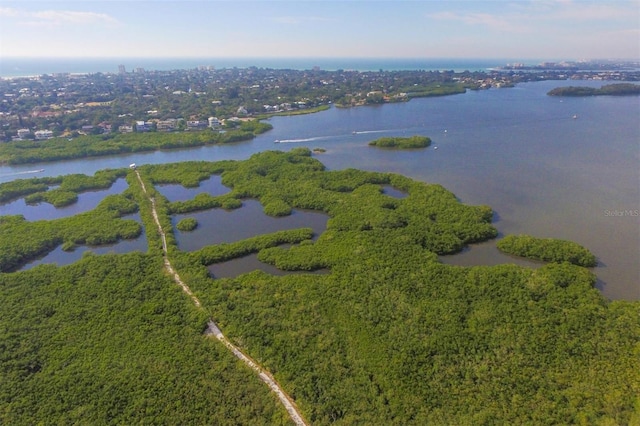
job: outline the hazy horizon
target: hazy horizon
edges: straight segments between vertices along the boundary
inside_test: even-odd
[[[156,71],[188,70],[203,67],[211,67],[215,69],[247,68],[309,70],[316,67],[325,71],[352,70],[364,72],[382,70],[386,71],[419,70],[439,71],[450,70],[457,72],[468,71],[486,71],[509,64],[520,63],[528,66],[537,65],[543,62],[554,62],[571,61],[571,59],[547,59],[499,58],[361,58],[345,57],[323,58],[319,57],[261,58],[239,57],[232,58],[212,57],[159,57],[155,58],[123,57],[109,57],[95,58],[81,57],[51,58],[14,57],[0,60],[0,78],[14,78],[36,76],[46,74],[69,73],[74,74],[119,73],[121,64],[127,72],[134,72],[139,70]],[[640,68],[638,61],[623,59],[596,59],[595,62],[609,62],[613,63],[628,62],[635,64],[635,69]]]

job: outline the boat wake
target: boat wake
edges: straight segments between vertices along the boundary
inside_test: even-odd
[[[366,134],[379,133],[383,133],[393,131],[391,130],[367,130],[363,131],[354,131],[353,134]]]
[[[0,175],[0,177],[6,177],[22,175],[28,174],[32,174],[39,173],[44,171],[44,169],[37,169],[39,170],[34,170],[19,172],[6,174]]]
[[[273,143],[301,143],[318,141],[331,139],[342,136],[340,135],[335,135],[331,136],[320,136],[307,138],[285,139],[279,140],[281,139],[276,139]],[[355,135],[360,134],[366,134],[383,133],[392,132],[395,130],[389,129],[385,130],[375,130],[353,131],[351,134]]]
[[[300,143],[316,141],[330,138],[326,136],[321,136],[319,137],[304,138],[296,139],[292,139],[276,140],[275,143]]]

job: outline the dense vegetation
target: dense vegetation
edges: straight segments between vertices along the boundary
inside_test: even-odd
[[[629,83],[618,83],[614,84],[604,85],[600,88],[598,88],[579,86],[573,86],[556,88],[547,93],[548,95],[555,96],[590,96],[609,95],[613,96],[630,95],[636,95],[640,94],[640,85]]]
[[[311,239],[313,235],[313,231],[309,228],[301,228],[303,229],[288,230],[257,236],[233,243],[223,243],[218,245],[208,246],[196,251],[188,253],[180,253],[180,258],[187,263],[195,261],[203,265],[210,265],[216,263],[222,262],[254,253],[260,252],[265,249],[285,244],[291,244],[300,243]]]
[[[209,317],[202,311],[197,310],[163,271],[161,258],[133,253],[128,255],[87,256],[75,264],[60,268],[50,265],[43,265],[26,272],[0,275],[0,423],[8,425],[63,424],[206,424],[226,425],[249,424],[291,424],[284,409],[279,406],[267,387],[215,340],[201,336]]]
[[[62,207],[76,202],[78,198],[78,194],[85,191],[105,189],[110,187],[118,178],[126,176],[126,169],[118,169],[114,170],[104,170],[96,172],[93,177],[81,174],[73,174],[55,178],[50,180],[55,182],[59,185],[54,189],[47,188],[47,190],[31,193],[25,197],[26,204],[36,204],[42,202],[46,202],[58,207]]]
[[[74,174],[63,176],[26,179],[19,179],[0,184],[0,203],[6,203],[25,196],[26,204],[36,204],[42,202],[47,202],[57,207],[61,207],[76,202],[78,194],[85,191],[105,189],[110,187],[117,179],[126,176],[126,169],[118,169],[114,170],[104,170],[96,172],[93,177],[81,174]],[[56,186],[55,190],[50,188]]]
[[[5,203],[25,196],[30,194],[47,191],[51,185],[60,185],[62,177],[53,178],[51,177],[46,177],[44,178],[18,179],[0,184],[0,203]]]
[[[97,134],[121,131],[119,126],[130,126],[141,120],[150,125],[166,129],[166,120],[176,120],[168,128],[178,131],[188,129],[188,121],[205,121],[210,117],[217,117],[223,122],[235,116],[245,116],[254,118],[285,114],[303,114],[325,109],[331,105],[352,106],[407,101],[415,97],[448,95],[462,93],[467,89],[484,89],[492,87],[511,87],[520,82],[548,80],[589,80],[595,77],[619,81],[639,81],[640,75],[636,63],[599,64],[589,64],[590,70],[578,70],[578,66],[535,66],[536,72],[528,72],[529,67],[515,67],[484,71],[422,70],[367,71],[347,70],[328,71],[315,68],[308,70],[274,69],[256,67],[225,69],[204,68],[163,71],[138,70],[134,73],[98,73],[82,75],[59,74],[7,79],[0,79],[0,93],[5,94],[0,109],[0,141],[9,141],[18,136],[18,129],[29,129],[31,133],[19,135],[23,139],[34,139],[36,130],[49,129],[56,136],[73,136],[79,134]]]
[[[135,212],[138,208],[136,204],[124,195],[111,195],[104,198],[94,210],[69,217],[53,220],[26,221],[22,215],[12,216],[0,216],[0,232],[2,239],[0,246],[0,272],[9,271],[40,255],[46,254],[61,244],[68,251],[77,245],[98,245],[114,243],[121,239],[129,239],[138,237],[142,231],[140,224],[134,220],[121,219],[122,216]]]
[[[265,119],[275,116],[294,116],[311,114],[319,112],[328,110],[331,106],[329,105],[314,106],[316,107],[302,109],[292,110],[254,115],[253,117],[258,120]]]
[[[416,135],[409,137],[385,137],[379,138],[370,142],[369,141],[369,145],[383,148],[406,149],[412,149],[428,147],[431,143],[431,139],[427,137],[423,136]]]
[[[169,133],[137,133],[81,136],[70,140],[63,138],[56,138],[40,142],[30,141],[19,141],[0,144],[0,163],[17,164],[64,160],[69,159],[111,155],[165,149],[175,149],[248,140],[254,138],[257,134],[265,132],[273,128],[270,124],[257,121],[247,121],[241,123],[237,129],[221,132],[215,132],[210,130],[195,132]]]
[[[181,231],[186,232],[195,230],[197,228],[198,224],[197,220],[194,218],[186,218],[181,220],[176,224],[176,228]]]
[[[566,262],[585,267],[593,267],[597,265],[597,261],[595,256],[585,248],[576,243],[569,241],[550,238],[537,238],[526,235],[509,235],[497,242],[497,247],[502,251],[514,255],[549,262]]]
[[[174,130],[181,131],[188,127],[185,119],[205,121],[210,117],[217,117],[223,120],[236,116],[260,117],[276,114],[293,114],[314,112],[333,105],[360,105],[370,103],[406,101],[412,96],[429,96],[464,92],[465,87],[474,88],[495,85],[507,85],[532,79],[531,73],[507,72],[464,72],[419,70],[371,71],[267,69],[252,67],[247,69],[202,69],[140,72],[119,74],[51,75],[0,80],[0,90],[5,96],[0,106],[0,140],[7,141],[17,135],[17,130],[26,128],[32,131],[26,138],[33,139],[36,129],[49,129],[57,136],[77,133],[98,134],[108,129],[115,132],[123,125],[131,125],[137,121],[157,122],[165,120],[177,120]],[[536,73],[535,79],[557,78],[557,73]]]
[[[328,171],[304,147],[287,152],[263,152],[245,161],[196,162],[138,167],[150,195],[154,195],[174,266],[228,336],[274,374],[312,424],[630,424],[640,423],[640,302],[607,302],[594,287],[595,276],[587,269],[567,263],[551,263],[535,270],[512,265],[489,267],[459,267],[441,264],[436,255],[456,252],[466,244],[496,237],[490,207],[464,205],[441,186],[417,182],[400,175],[353,170]],[[150,231],[148,255],[92,256],[66,268],[42,266],[26,272],[0,274],[0,330],[5,333],[0,361],[0,420],[6,423],[73,422],[82,414],[88,423],[163,423],[270,424],[283,422],[282,410],[276,410],[262,384],[229,358],[216,343],[200,336],[207,317],[192,307],[176,285],[163,275],[159,236]],[[300,207],[328,213],[327,230],[313,241],[311,229],[284,231],[185,253],[177,249],[170,219],[178,203],[170,203],[153,188],[153,183],[195,183],[219,173],[231,199],[257,198],[268,214],[279,215]],[[212,279],[205,266],[251,253],[283,270],[300,271],[328,269],[331,273],[273,276],[256,270],[233,279]],[[138,205],[147,230],[154,226],[148,199],[130,171],[130,188],[123,197]],[[396,199],[383,192],[390,185],[408,195]],[[188,204],[188,209],[210,208],[208,202]],[[37,299],[24,303],[35,292]]]
[[[121,220],[122,216],[136,212],[138,207],[129,194],[106,196],[94,210],[70,217],[54,220],[26,221],[23,216],[0,216],[0,231],[3,237],[0,246],[0,271],[12,270],[37,256],[45,254],[61,245],[66,250],[71,250],[77,245],[96,245],[113,243],[121,239],[128,239],[138,237],[142,231],[141,225],[132,220]],[[22,179],[0,184],[0,202],[5,202],[24,197],[27,203],[49,202],[58,208],[76,202],[79,194],[85,191],[109,188],[117,179],[126,176],[127,169],[100,170],[92,176],[73,174],[55,177]]]
[[[416,85],[403,88],[402,91],[407,92],[407,96],[410,98],[424,97],[445,96],[449,95],[465,93],[467,88],[478,88],[474,85],[467,85],[459,83],[444,83],[440,84],[436,83],[424,85]]]

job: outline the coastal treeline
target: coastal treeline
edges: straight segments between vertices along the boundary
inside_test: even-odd
[[[410,98],[444,96],[465,93],[467,89],[477,89],[478,85],[471,84],[468,81],[466,84],[451,82],[445,83],[437,83],[416,85],[404,87],[400,90],[406,93],[406,97]]]
[[[33,140],[37,129],[48,129],[56,136],[66,136],[80,133],[97,134],[120,131],[121,126],[133,126],[136,122],[143,121],[153,127],[163,122],[162,127],[181,132],[189,127],[186,119],[205,122],[209,117],[217,117],[225,126],[232,117],[253,118],[275,115],[302,114],[326,109],[331,105],[349,106],[404,101],[416,96],[437,96],[464,92],[466,88],[502,86],[532,79],[529,73],[499,72],[466,72],[419,70],[374,71],[270,69],[252,67],[248,68],[156,71],[117,74],[99,73],[80,75],[42,75],[35,77],[0,79],[0,90],[5,96],[0,106],[1,142],[10,141],[14,137]],[[537,73],[534,80],[554,78],[546,73]],[[29,133],[17,134],[20,129],[30,129]]]
[[[383,70],[373,71],[308,69],[304,70],[261,68],[257,67],[222,69],[204,67],[199,69],[139,70],[135,72],[43,75],[0,79],[0,93],[5,94],[0,109],[0,141],[9,141],[15,138],[35,140],[37,130],[49,130],[56,136],[109,133],[142,121],[149,125],[181,132],[189,127],[187,120],[204,122],[210,117],[217,117],[223,124],[232,117],[255,118],[278,114],[303,114],[337,105],[344,107],[406,101],[414,97],[452,95],[470,90],[497,87],[511,87],[521,82],[549,80],[593,80],[638,81],[640,77],[636,62],[610,63],[597,61],[586,65],[590,70],[581,69],[586,64],[526,66],[521,64],[483,71],[423,70]],[[27,129],[28,133],[17,131]]]
[[[616,84],[603,85],[602,87],[598,88],[582,86],[572,86],[556,88],[548,92],[548,95],[553,96],[573,96],[577,97],[584,96],[598,96],[607,95],[612,96],[635,95],[640,95],[640,85],[631,83],[614,83]]]
[[[86,135],[68,139],[63,137],[42,141],[16,141],[0,144],[0,164],[18,164],[44,162],[121,154],[168,149],[180,149],[208,145],[236,142],[253,139],[256,135],[270,130],[272,126],[268,123],[253,120],[242,122],[237,129],[220,132],[210,130],[202,131],[174,133],[162,133],[158,132],[144,133],[119,133],[100,135]]]
[[[640,371],[637,350],[640,339],[640,302],[606,301],[594,286],[595,276],[587,269],[558,259],[536,269],[511,265],[464,267],[441,264],[437,255],[459,252],[466,244],[496,237],[491,207],[464,205],[442,186],[418,182],[400,175],[350,169],[329,171],[303,147],[286,152],[262,152],[245,161],[201,162],[142,166],[137,169],[148,191],[144,194],[133,171],[126,176],[131,187],[121,197],[138,206],[146,229],[155,227],[148,196],[154,196],[160,222],[167,235],[169,259],[203,305],[199,311],[163,271],[163,257],[158,233],[148,232],[148,254],[88,256],[70,267],[39,266],[29,271],[0,274],[0,333],[5,333],[0,361],[0,422],[18,424],[46,422],[73,423],[78,419],[92,423],[138,423],[150,420],[159,423],[278,424],[288,421],[258,378],[232,359],[219,343],[201,335],[210,316],[227,336],[273,374],[312,424],[634,424],[640,421]],[[174,206],[152,187],[160,182],[197,182],[219,173],[231,199],[256,198],[262,203],[265,213],[277,216],[296,209],[312,209],[328,214],[327,230],[313,240],[313,230],[305,228],[266,234],[231,243],[208,246],[190,253],[180,251],[173,236]],[[302,272],[326,268],[329,273],[274,276],[255,270],[234,278],[212,279],[206,266],[250,254],[282,270]],[[402,199],[384,192],[390,186],[406,194]],[[207,203],[194,203],[189,209],[210,208]]]

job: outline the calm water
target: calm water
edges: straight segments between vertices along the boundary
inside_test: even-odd
[[[139,237],[129,240],[122,240],[117,243],[97,246],[78,246],[72,251],[66,251],[62,250],[62,246],[59,246],[50,252],[24,265],[20,270],[27,270],[39,265],[44,264],[54,263],[60,266],[71,264],[81,259],[86,252],[90,252],[96,254],[121,253],[127,253],[137,251],[145,253],[147,250],[147,241],[143,226],[143,231]],[[132,215],[124,216],[123,219],[128,220],[135,220],[142,224],[141,217],[137,213]]]
[[[192,199],[197,195],[201,193],[207,193],[213,196],[223,195],[230,192],[230,188],[222,185],[220,176],[215,175],[201,182],[199,186],[194,188],[186,188],[178,184],[170,184],[156,185],[156,189],[171,202],[182,201],[186,201]]]
[[[297,146],[320,147],[327,151],[317,156],[330,170],[351,167],[369,170],[397,172],[422,181],[441,184],[456,194],[463,203],[488,204],[497,212],[495,224],[501,234],[520,233],[574,240],[595,253],[601,263],[595,270],[604,296],[614,299],[640,299],[640,217],[632,213],[640,208],[640,97],[555,98],[545,93],[556,86],[581,85],[601,86],[602,82],[552,82],[523,83],[514,88],[489,90],[438,98],[416,99],[407,103],[347,109],[333,108],[322,113],[304,116],[272,118],[273,130],[249,142],[172,152],[161,152],[15,167],[0,167],[0,182],[23,177],[17,173],[45,168],[38,176],[67,174],[71,170],[92,175],[98,169],[124,167],[133,162],[140,164],[198,160],[246,159],[253,153],[269,149],[287,150]],[[368,141],[384,135],[401,135],[425,134],[433,139],[432,148],[407,152],[380,150],[367,146]],[[459,257],[459,263],[471,264],[484,258],[498,259],[484,251],[473,248]],[[241,233],[245,223],[231,220],[226,227]],[[234,241],[245,237],[238,234]],[[285,143],[274,144],[275,139]]]
[[[117,179],[109,189],[79,193],[77,202],[68,206],[57,208],[48,203],[41,203],[34,205],[26,205],[23,198],[12,202],[0,205],[0,215],[13,215],[22,214],[27,221],[50,220],[68,217],[94,209],[105,196],[122,193],[128,186],[125,179]],[[137,238],[130,240],[123,240],[115,244],[96,246],[78,246],[72,251],[64,251],[60,245],[50,252],[24,265],[20,270],[27,270],[41,264],[54,263],[61,266],[73,263],[81,259],[85,252],[91,252],[95,254],[118,253],[125,253],[133,251],[147,252],[147,244],[144,232]],[[142,224],[139,213],[124,216],[122,220],[135,220]]]
[[[292,229],[311,227],[317,237],[326,229],[328,217],[325,213],[309,211],[294,210],[290,216],[282,217],[272,217],[264,214],[262,205],[256,200],[244,200],[241,208],[229,211],[222,209],[213,209],[195,213],[175,215],[173,219],[174,225],[184,218],[195,218],[198,222],[198,226],[194,231],[184,232],[174,229],[175,235],[179,249],[186,251],[195,251],[208,245],[233,242],[256,236],[260,234]]]
[[[484,243],[474,244],[467,247],[461,252],[453,255],[440,256],[439,258],[442,263],[463,266],[471,266],[488,265],[490,266],[502,264],[514,264],[531,268],[537,268],[544,265],[545,263],[509,255],[502,252],[497,249],[495,239]]]
[[[283,276],[283,275],[308,273],[317,274],[327,274],[331,272],[327,269],[323,269],[311,272],[301,271],[284,271],[279,269],[274,266],[260,262],[257,257],[257,254],[253,254],[242,257],[225,262],[214,264],[207,267],[211,276],[215,278],[232,278],[248,271],[259,270],[274,275]]]
[[[78,194],[78,201],[68,206],[57,208],[51,204],[44,202],[33,205],[26,204],[23,198],[4,204],[0,204],[0,215],[15,215],[22,214],[27,221],[46,220],[50,220],[68,217],[94,209],[107,195],[119,194],[129,187],[125,179],[117,179],[107,190],[89,191]]]

